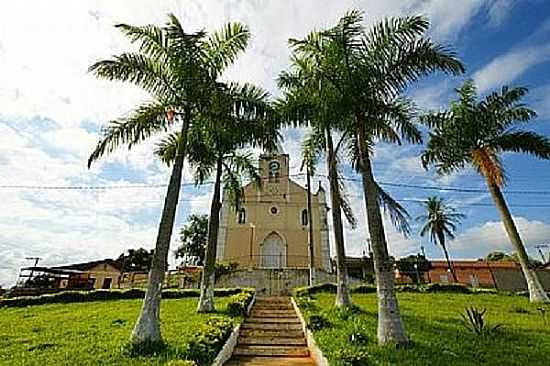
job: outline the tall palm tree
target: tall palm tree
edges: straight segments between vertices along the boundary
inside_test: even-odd
[[[501,189],[506,183],[501,154],[508,152],[520,152],[529,154],[542,159],[550,159],[550,139],[534,132],[520,130],[517,126],[527,123],[536,116],[535,112],[522,103],[522,99],[529,91],[524,87],[510,88],[505,86],[480,100],[473,82],[469,79],[457,91],[459,99],[451,103],[449,110],[427,115],[421,119],[432,129],[427,147],[422,156],[423,166],[428,167],[434,165],[438,173],[444,175],[463,169],[467,165],[473,166],[484,179],[502,220],[505,229],[516,253],[528,286],[531,302],[550,302],[550,301],[529,261],[528,256]]]
[[[90,67],[90,72],[100,78],[131,83],[149,92],[151,100],[139,105],[128,117],[113,121],[103,132],[101,139],[89,158],[88,165],[122,145],[126,145],[130,148],[154,135],[165,132],[178,123],[181,139],[176,151],[159,226],[151,269],[149,273],[148,286],[141,311],[131,336],[131,342],[136,348],[162,342],[159,322],[161,293],[181,183],[189,127],[194,124],[198,116],[209,108],[217,80],[226,69],[246,47],[250,36],[248,29],[240,23],[228,23],[219,31],[208,34],[203,31],[190,33],[185,31],[177,18],[170,13],[167,25],[160,27],[155,25],[137,26],[122,24],[116,26],[133,42],[139,45],[138,52],[123,53],[110,59],[97,62]]]
[[[429,26],[428,20],[421,16],[386,19],[376,24],[367,33],[362,26],[363,17],[361,12],[354,10],[342,17],[336,26],[322,33],[325,42],[321,45],[305,40],[295,45],[317,61],[318,74],[327,82],[331,83],[341,96],[344,106],[352,117],[352,125],[357,148],[357,167],[362,177],[368,223],[374,259],[378,298],[378,339],[380,343],[395,342],[401,344],[408,342],[395,294],[393,264],[389,255],[378,197],[378,191],[372,169],[371,155],[377,141],[386,141],[399,144],[404,140],[412,142],[421,142],[421,133],[411,121],[412,114],[401,115],[402,108],[396,110],[394,106],[402,106],[399,96],[408,85],[423,76],[439,71],[455,74],[463,72],[463,66],[452,51],[433,42],[425,36]]]
[[[278,79],[278,85],[284,92],[284,96],[279,102],[279,110],[285,121],[296,124],[310,126],[311,131],[304,141],[302,151],[305,165],[311,174],[315,174],[317,164],[320,155],[325,151],[329,178],[329,184],[332,210],[331,211],[336,252],[337,285],[336,306],[343,307],[351,305],[351,299],[349,291],[347,269],[345,263],[345,249],[342,211],[353,228],[357,223],[345,194],[343,182],[339,177],[337,155],[342,139],[338,143],[335,149],[333,138],[333,131],[343,127],[341,122],[345,119],[345,113],[339,108],[340,104],[333,99],[338,97],[329,83],[324,83],[316,73],[315,60],[293,47],[295,40],[289,40],[293,52],[290,70],[281,72]],[[313,42],[323,42],[319,32],[312,32],[306,38]]]
[[[326,159],[331,197],[333,225],[336,250],[337,284],[336,307],[352,305],[347,282],[347,269],[345,263],[345,250],[342,219],[342,212],[353,229],[357,223],[346,194],[344,178],[340,173],[341,159],[350,153],[353,164],[357,166],[357,147],[355,142],[352,116],[346,108],[343,98],[330,82],[323,81],[324,75],[319,74],[318,59],[310,50],[323,48],[324,40],[321,32],[311,32],[302,40],[289,40],[292,49],[291,66],[290,70],[281,72],[278,81],[279,85],[285,92],[281,105],[286,120],[311,127],[311,131],[304,141],[302,150],[305,161],[313,172],[322,152],[326,152]],[[407,221],[409,216],[405,209],[377,184],[378,203],[390,217],[393,225],[406,236],[410,233],[410,228]],[[398,113],[408,116],[410,104],[402,103],[392,106]],[[334,133],[339,136],[335,145],[333,137]]]
[[[224,193],[230,196],[236,210],[238,210],[243,198],[242,186],[243,178],[248,178],[258,186],[262,182],[250,154],[242,151],[243,147],[273,147],[278,136],[276,120],[272,118],[271,108],[266,91],[249,84],[239,85],[235,83],[220,85],[211,108],[208,112],[202,114],[200,122],[191,128],[187,147],[189,160],[195,173],[195,183],[204,184],[207,179],[214,175],[214,184],[210,209],[207,244],[201,284],[201,292],[197,308],[198,312],[214,312],[214,283],[216,254],[221,204],[222,184],[224,188]],[[171,164],[174,160],[180,138],[180,134],[174,133],[159,144],[156,152],[166,163]]]
[[[423,237],[428,233],[433,244],[439,244],[443,251],[447,262],[448,268],[452,275],[455,283],[459,282],[458,281],[455,270],[450,260],[446,244],[446,237],[454,239],[454,232],[456,231],[456,227],[465,216],[458,212],[457,213],[455,208],[445,204],[443,199],[435,196],[428,198],[424,205],[426,213],[423,215],[417,217],[417,221],[425,222],[419,234]]]

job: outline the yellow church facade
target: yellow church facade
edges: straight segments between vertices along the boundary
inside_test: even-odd
[[[309,227],[307,211],[307,190],[289,178],[289,155],[279,149],[260,155],[259,166],[262,183],[260,187],[250,183],[244,187],[244,203],[237,212],[225,196],[223,197],[217,246],[217,261],[237,262],[241,267],[258,268],[307,268],[309,264],[308,235]],[[330,271],[329,231],[328,232],[326,193],[320,186],[316,193],[312,193],[312,217],[315,267],[319,270]]]

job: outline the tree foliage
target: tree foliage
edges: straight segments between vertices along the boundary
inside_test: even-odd
[[[147,250],[143,248],[136,249],[130,249],[126,252],[122,253],[116,260],[121,264],[123,272],[140,271],[149,271],[151,266],[152,257],[153,257],[154,250]]]
[[[501,156],[505,152],[522,152],[544,159],[550,159],[550,139],[537,133],[519,129],[526,123],[536,117],[536,113],[521,102],[528,91],[525,87],[512,88],[505,86],[482,99],[478,97],[477,90],[472,80],[467,80],[457,91],[457,99],[451,103],[449,110],[429,113],[419,119],[432,129],[426,149],[422,156],[422,162],[425,167],[434,166],[439,174],[449,174],[462,169],[467,165],[471,165],[492,184],[501,187],[507,182]]]
[[[454,240],[457,226],[465,216],[464,214],[457,212],[455,208],[446,204],[443,199],[436,196],[433,196],[428,198],[424,205],[425,214],[418,216],[417,220],[424,223],[420,231],[421,236],[429,235],[430,238],[433,243],[445,246],[444,236]]]
[[[196,265],[201,266],[204,264],[205,252],[207,243],[208,221],[208,215],[201,215],[193,214],[188,217],[186,224],[181,229],[179,235],[180,244],[174,252],[176,259],[182,259],[184,265]]]
[[[415,255],[414,254],[402,258],[396,261],[396,266],[400,273],[408,277],[415,283],[421,282],[423,277],[424,279],[424,274],[428,272],[431,268],[431,263],[424,256],[419,254]]]

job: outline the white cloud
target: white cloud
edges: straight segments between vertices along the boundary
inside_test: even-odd
[[[411,13],[423,13],[429,16],[432,20],[433,28],[431,31],[438,39],[455,39],[470,21],[483,7],[483,1],[479,0],[445,1],[437,0],[420,0],[412,2],[410,9]]]
[[[463,233],[457,236],[457,238],[449,245],[457,255],[467,255],[469,257],[474,256],[483,257],[488,253],[496,250],[508,252],[513,252],[512,248],[501,221],[491,221],[469,228]],[[530,220],[524,217],[513,217],[523,241],[530,255],[538,257],[538,253],[534,250],[533,246],[537,244],[546,243],[550,237],[550,223],[537,220]]]
[[[427,2],[394,0],[386,1],[262,1],[161,1],[132,0],[114,2],[103,0],[84,2],[69,1],[43,2],[21,0],[1,3],[0,12],[0,165],[5,173],[0,178],[0,184],[51,185],[85,184],[89,185],[130,184],[137,181],[158,184],[165,184],[170,171],[152,156],[155,140],[129,150],[121,149],[88,170],[85,161],[98,136],[94,129],[124,115],[148,96],[137,88],[118,83],[96,80],[86,71],[95,61],[134,48],[112,25],[122,22],[133,24],[164,23],[168,12],[174,12],[189,31],[217,29],[228,20],[239,20],[248,24],[253,36],[248,52],[227,72],[227,77],[258,83],[276,94],[274,78],[288,63],[287,38],[302,37],[309,31],[333,24],[346,11],[352,8],[365,9],[368,25],[386,15],[402,15],[422,11],[431,16],[436,37],[446,39],[460,33],[479,9],[478,1],[465,1],[449,6],[451,2],[431,1]],[[0,197],[6,208],[0,214],[0,284],[11,284],[18,267],[24,264],[24,256],[43,255],[45,265],[112,256],[131,246],[152,245],[165,188],[147,190],[58,191],[1,190]],[[204,213],[210,194],[183,190],[182,199],[195,199],[190,209]],[[299,167],[298,153],[303,134],[289,135],[285,147],[292,157],[294,174]],[[353,234],[349,233],[350,252],[356,253],[365,240],[364,226]],[[391,249],[399,251],[411,244],[397,239],[388,228]],[[190,181],[190,169],[186,165],[183,179]],[[318,172],[326,174],[323,162]]]
[[[524,39],[518,44],[513,46],[506,52],[496,57],[490,62],[479,70],[474,73],[473,77],[478,87],[480,92],[485,92],[492,88],[500,86],[514,81],[528,70],[540,64],[550,61],[550,46],[547,41],[550,34],[550,19],[536,29],[531,35]]]
[[[517,0],[493,0],[488,6],[488,10],[489,26],[496,27],[500,25],[509,17],[511,12],[516,4]]]
[[[536,88],[530,91],[529,97],[532,101],[532,105],[538,115],[539,119],[550,119],[550,84],[548,84],[543,86]]]
[[[473,75],[474,80],[480,92],[484,92],[492,88],[514,81],[521,75],[530,68],[539,64],[550,60],[550,45],[539,45],[531,47],[514,49],[509,52],[497,57]]]

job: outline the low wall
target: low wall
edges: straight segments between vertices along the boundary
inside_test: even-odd
[[[267,296],[290,295],[294,288],[308,285],[309,269],[252,269],[238,269],[230,273],[220,276],[216,281],[216,287],[244,287],[255,288],[257,296]],[[331,282],[336,282],[336,275],[317,270],[316,273],[316,284]],[[349,283],[353,285],[361,284],[361,281],[349,277]]]
[[[523,291],[527,290],[527,284],[524,277],[522,272],[519,271],[515,272],[509,271],[493,270],[495,280],[496,288],[502,291]],[[550,271],[546,270],[540,270],[536,272],[538,277],[542,285],[546,291],[550,292]]]

